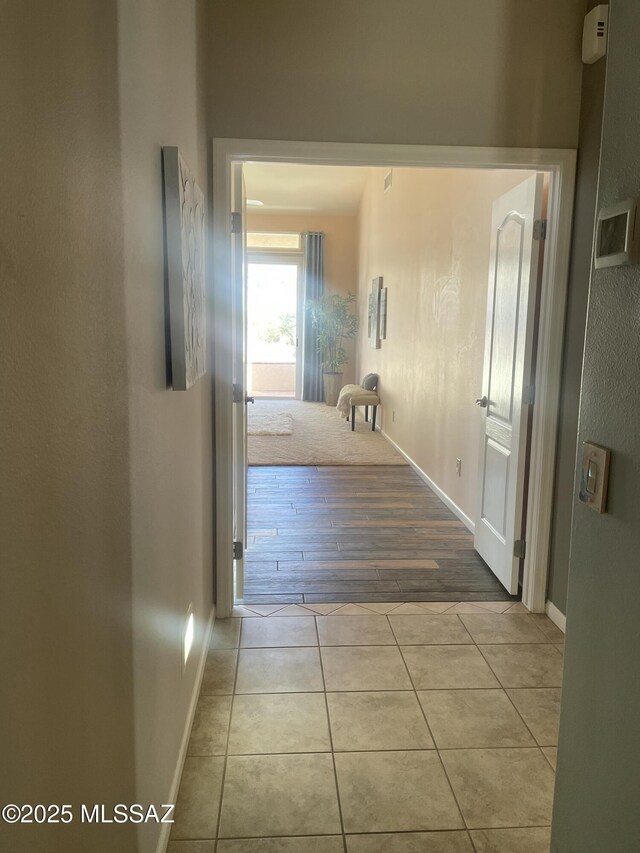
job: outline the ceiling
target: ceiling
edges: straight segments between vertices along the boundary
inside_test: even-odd
[[[368,167],[351,167],[271,163],[245,163],[244,170],[247,198],[260,200],[264,205],[259,207],[249,206],[251,214],[268,213],[320,213],[338,215],[353,215],[357,213],[368,172]]]

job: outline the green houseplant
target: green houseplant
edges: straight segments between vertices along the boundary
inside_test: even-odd
[[[335,294],[326,295],[317,300],[310,300],[307,304],[307,309],[311,315],[312,326],[315,332],[317,349],[322,356],[325,399],[326,404],[332,406],[336,405],[342,382],[343,373],[341,369],[348,359],[344,344],[347,340],[355,338],[358,327],[358,318],[351,312],[351,307],[356,301],[356,296],[349,291],[345,297]]]

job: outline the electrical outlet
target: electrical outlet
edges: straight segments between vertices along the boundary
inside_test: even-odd
[[[461,458],[456,458],[456,473],[458,477],[461,477]]]

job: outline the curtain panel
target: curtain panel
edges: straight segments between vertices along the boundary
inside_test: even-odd
[[[302,235],[304,243],[303,285],[305,307],[302,340],[302,401],[324,401],[324,394],[321,356],[317,349],[316,338],[311,321],[311,314],[306,308],[309,300],[316,300],[322,298],[324,291],[324,234],[320,232],[307,232]]]

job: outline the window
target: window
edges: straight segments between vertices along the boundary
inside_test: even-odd
[[[261,249],[291,251],[300,251],[301,247],[301,235],[297,233],[253,232],[247,232],[247,249]]]

